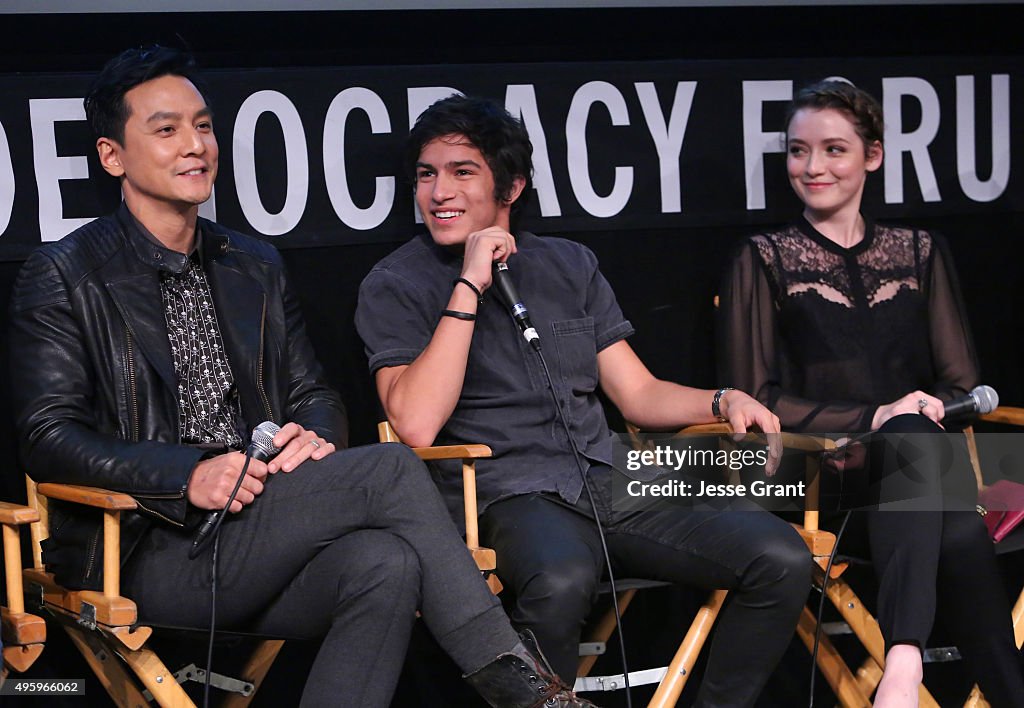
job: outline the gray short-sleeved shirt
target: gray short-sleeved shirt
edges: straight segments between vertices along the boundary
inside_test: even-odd
[[[484,443],[491,446],[495,457],[477,462],[479,509],[499,499],[530,492],[555,492],[572,504],[580,497],[582,482],[545,381],[538,355],[526,344],[510,314],[493,291],[488,290],[478,311],[463,389],[455,411],[440,432],[435,444]],[[596,392],[598,384],[597,352],[633,333],[591,251],[578,243],[524,232],[517,235],[518,252],[508,260],[511,275],[539,334],[557,394],[565,407],[575,441],[587,460],[612,464],[611,434]],[[379,262],[365,278],[360,289],[355,323],[367,349],[371,374],[384,367],[411,364],[428,344],[452,293],[453,281],[461,274],[462,258],[438,246],[426,234],[416,237]],[[461,518],[461,477],[457,463],[435,469],[450,509]]]

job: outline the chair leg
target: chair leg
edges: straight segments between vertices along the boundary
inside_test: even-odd
[[[695,618],[668,668],[667,674],[659,685],[647,708],[671,708],[675,705],[691,673],[697,658],[715,622],[727,595],[727,589],[714,590],[708,601],[699,609]]]
[[[827,636],[822,634],[816,659],[816,664],[843,708],[867,708],[871,707],[870,692],[865,693]],[[809,651],[813,652],[817,623],[816,618],[808,608],[804,606],[796,632]]]
[[[139,650],[123,652],[122,657],[135,674],[157,702],[161,708],[195,708],[196,704],[191,700],[159,657],[149,650],[143,648]]]
[[[979,687],[975,683],[967,700],[964,704],[965,708],[992,708],[988,702],[984,697]]]
[[[848,584],[841,577],[830,581],[827,586],[827,596],[849,625],[869,654],[880,666],[884,667],[884,642],[877,622],[865,608]],[[939,705],[922,683],[919,688],[919,708],[938,708]]]
[[[1020,649],[1024,640],[1024,590],[1018,597],[1011,613],[1012,623],[1017,648]],[[964,704],[965,708],[988,708],[990,705],[984,697],[979,687],[975,683],[967,700]]]
[[[144,697],[132,678],[107,644],[99,639],[95,634],[66,625],[63,626],[65,630],[112,700],[120,708],[148,708],[149,703]]]
[[[868,696],[872,695],[880,682],[883,672],[882,668],[872,657],[867,657],[858,669],[856,673],[856,677],[857,683],[863,693]]]
[[[284,644],[284,640],[265,640],[260,643],[241,671],[241,676],[243,680],[250,682],[254,685],[253,691],[247,696],[235,693],[228,696],[222,704],[222,708],[244,708],[249,705],[255,696],[266,675]]]
[[[161,708],[195,708],[195,705],[175,678],[158,657],[150,650],[146,648],[136,650],[129,650],[122,653],[122,657],[135,673],[152,695]]]
[[[614,608],[610,608],[601,618],[588,638],[587,642],[607,642],[616,627],[616,618]],[[597,660],[598,656],[584,656],[579,659],[576,677],[587,677]],[[634,588],[617,594],[617,600],[620,616],[624,614],[636,593]]]
[[[1011,615],[1016,645],[1020,649],[1024,643],[1024,590],[1018,597],[1012,611]]]

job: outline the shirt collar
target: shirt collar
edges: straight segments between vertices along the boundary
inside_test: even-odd
[[[202,265],[203,230],[197,221],[196,236],[192,249],[187,255],[167,248],[130,212],[123,201],[117,215],[124,228],[130,243],[140,260],[161,272],[180,274],[184,272],[190,260]]]

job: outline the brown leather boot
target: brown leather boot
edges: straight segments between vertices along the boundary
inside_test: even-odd
[[[595,704],[577,696],[553,671],[539,648],[533,633],[527,630],[520,634],[520,642],[510,651],[500,655],[493,661],[471,674],[463,677],[493,708],[596,708]]]

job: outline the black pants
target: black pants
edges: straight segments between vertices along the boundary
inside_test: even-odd
[[[941,430],[923,415],[895,416],[881,428],[870,444],[872,477],[882,478],[879,508],[865,512],[871,558],[879,581],[878,620],[887,648],[901,642],[924,648],[933,626],[937,612],[941,612],[956,643],[961,650],[986,698],[994,706],[1024,706],[1024,675],[1019,654],[1014,641],[1009,606],[996,561],[994,548],[979,514],[972,509],[976,486],[971,466],[955,463],[966,458],[952,453],[948,446],[960,443],[958,438],[941,434]],[[901,452],[896,450],[901,436],[911,436]],[[921,444],[934,438],[933,445]]]
[[[598,503],[614,570],[618,576],[662,580],[710,589],[729,588],[729,597],[717,623],[707,668],[696,703],[708,706],[751,706],[790,640],[810,587],[811,560],[805,544],[789,525],[766,512],[669,509],[653,509],[617,517],[598,491]],[[557,673],[565,677],[575,676],[581,627],[594,601],[604,562],[596,525],[585,493],[575,508],[548,494],[521,495],[490,505],[480,518],[482,542],[496,550],[499,576],[514,595],[514,608],[509,612],[515,626],[533,630]]]
[[[340,451],[318,462],[309,460],[292,473],[277,473],[252,505],[227,518],[222,526],[219,553],[217,627],[291,637],[324,638],[303,694],[303,705],[388,706],[400,672],[416,610],[420,608],[427,627],[464,672],[473,672],[519,641],[498,602],[485,585],[423,464],[403,445],[390,444]],[[187,558],[192,535],[163,525],[146,536],[124,570],[123,588],[138,603],[141,621],[201,628],[209,624],[210,549],[191,562]]]

